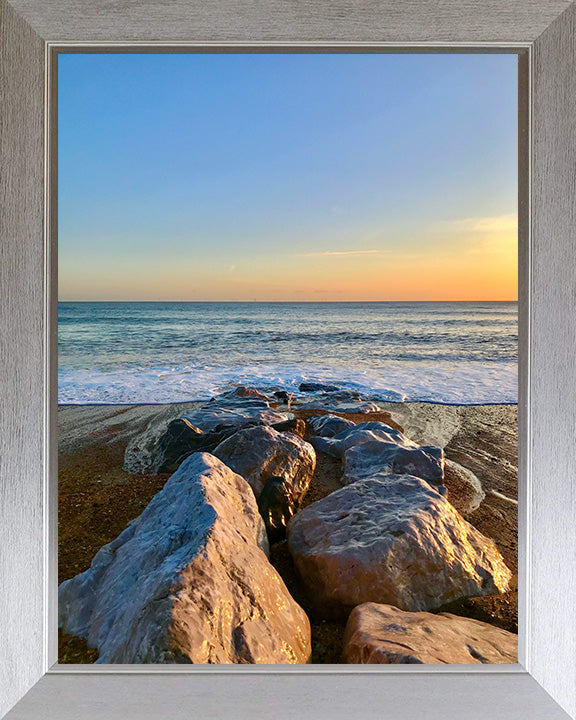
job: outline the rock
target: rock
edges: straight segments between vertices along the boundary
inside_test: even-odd
[[[223,396],[213,397],[209,402],[211,408],[216,408],[214,407],[229,409],[229,410],[236,409],[242,410],[251,408],[256,409],[261,409],[270,407],[268,401],[257,397],[246,397],[231,395],[221,395]]]
[[[314,471],[316,459],[314,450],[311,445],[292,433],[280,433],[270,427],[258,426],[237,432],[215,448],[214,455],[222,460],[226,465],[246,479],[257,499],[268,480],[272,477],[282,477],[290,486],[295,501],[299,501],[307,490]]]
[[[269,400],[267,395],[253,388],[249,388],[245,386],[240,385],[233,390],[223,393],[216,397],[223,398],[227,397],[236,398],[257,398],[268,402]]]
[[[160,437],[151,453],[150,471],[154,474],[175,472],[183,460],[194,452],[211,452],[222,442],[237,432],[237,428],[233,426],[218,427],[205,433],[185,419],[178,419],[170,423],[165,433]],[[291,432],[303,437],[305,429],[304,421],[294,418],[271,426],[279,432]],[[248,426],[254,426],[250,422]]]
[[[289,393],[285,391],[276,391],[272,394],[280,401],[285,404],[290,405],[291,402],[293,397],[293,393]]]
[[[293,399],[292,406],[301,409],[312,409],[327,410],[332,412],[349,413],[366,413],[381,412],[382,408],[376,403],[371,401],[361,400],[359,394],[353,391],[336,391],[338,392],[320,393],[311,397],[301,397]]]
[[[342,431],[331,438],[321,437],[311,437],[311,443],[315,449],[343,460],[348,449],[352,447],[373,441],[378,441],[406,447],[418,447],[406,438],[401,432],[383,423],[373,421],[360,423]]]
[[[264,522],[270,544],[286,539],[286,528],[291,517],[297,512],[299,504],[295,497],[290,483],[282,477],[271,477],[265,485],[258,498],[258,508]]]
[[[328,392],[338,391],[338,387],[333,385],[320,383],[316,382],[304,382],[299,385],[299,391],[304,392],[315,392],[319,391]]]
[[[404,436],[402,432],[381,422],[363,422],[346,428],[332,437],[312,437],[311,442],[315,449],[343,460],[343,483],[349,484],[383,472],[418,476],[446,492],[443,487],[444,467],[444,454],[441,448],[429,446],[420,447]]]
[[[136,431],[131,430],[128,437],[124,458],[123,469],[131,474],[137,475],[150,473],[153,456],[157,441],[164,434],[169,423],[178,418],[185,412],[186,404],[180,403],[179,404],[159,406],[148,420],[143,428],[137,426]]]
[[[88,645],[99,650],[99,663],[306,663],[310,656],[310,627],[306,615],[290,596],[283,582],[261,548],[267,545],[263,525],[252,491],[244,480],[211,455],[198,453],[189,457],[144,510],[114,541],[100,550],[87,571],[63,583],[59,589],[59,625],[64,631],[87,639]]]
[[[444,453],[442,449],[434,447],[413,447],[390,443],[379,440],[372,440],[348,448],[344,454],[343,483],[349,484],[382,472],[403,475],[412,475],[423,479],[445,492],[443,484],[444,472]]]
[[[259,408],[265,408],[269,407],[269,398],[258,391],[241,386],[234,389],[215,396],[210,399],[209,404],[212,407],[218,407],[230,409]]]
[[[366,603],[354,608],[347,622],[344,638],[344,658],[347,663],[364,664],[517,664],[518,635],[479,621],[445,613],[437,614],[423,612],[409,613],[388,605]]]
[[[258,424],[269,425],[291,419],[292,415],[276,411],[266,407],[261,407],[261,401],[244,401],[240,400],[235,407],[224,407],[217,403],[209,403],[198,410],[183,416],[188,421],[205,432],[226,427],[232,427],[238,429],[250,424],[254,425]]]
[[[411,611],[435,609],[456,598],[499,593],[507,589],[511,574],[494,544],[464,520],[446,499],[422,479],[406,475],[381,474],[353,483],[304,508],[288,524],[288,542],[297,570],[317,607],[328,614],[341,614],[364,602],[386,603]]]
[[[351,390],[341,390],[337,389],[333,391],[322,391],[322,396],[331,398],[336,401],[343,401],[348,402],[356,400],[357,401],[361,400],[361,396],[357,391]]]
[[[195,452],[211,452],[221,442],[235,432],[237,428],[225,428],[221,430],[216,429],[205,433],[185,419],[178,419],[169,423],[165,433],[158,439],[151,453],[150,471],[154,474],[175,472],[183,461],[191,454]]]
[[[315,436],[330,438],[355,426],[355,422],[330,414],[318,415],[308,418],[306,422],[310,425],[312,431]]]
[[[283,422],[275,423],[270,426],[278,432],[290,432],[303,438],[305,433],[305,428],[306,426],[304,421],[298,418],[294,418]]]
[[[189,453],[199,451],[210,451],[224,439],[240,428],[262,424],[270,425],[291,420],[294,416],[289,413],[284,413],[269,409],[267,400],[249,395],[245,397],[235,395],[234,391],[216,397],[198,409],[177,418],[180,422],[168,431],[168,423],[173,417],[167,418],[164,409],[159,410],[158,416],[149,422],[145,430],[129,441],[125,453],[123,469],[132,474],[144,474],[162,472],[173,472]],[[221,433],[220,437],[216,436],[193,439],[192,434],[198,434],[193,428],[207,434],[212,432]],[[183,424],[187,426],[190,432],[183,430]]]
[[[486,497],[479,480],[473,472],[452,460],[446,459],[444,470],[444,483],[448,490],[448,500],[459,512],[465,516],[474,512]]]

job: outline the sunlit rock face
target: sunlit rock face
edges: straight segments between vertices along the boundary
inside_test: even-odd
[[[518,636],[483,622],[446,613],[434,614],[423,612],[409,613],[389,605],[366,603],[354,608],[347,622],[344,639],[344,661],[353,664],[517,664]]]
[[[288,542],[297,570],[317,606],[328,614],[344,613],[365,601],[391,604],[405,610],[416,611],[433,609],[458,598],[498,593],[507,589],[511,575],[494,543],[466,522],[448,501],[424,480],[412,476],[383,473],[351,484],[306,507],[291,520],[288,527]]]
[[[310,625],[305,613],[290,596],[285,585],[265,554],[268,544],[253,492],[245,480],[212,455],[197,452],[185,461],[139,517],[111,543],[100,550],[87,571],[63,583],[59,589],[59,625],[64,631],[87,639],[89,645],[99,650],[99,663],[306,663],[310,656]]]
[[[258,426],[239,431],[216,447],[213,454],[247,480],[257,499],[270,477],[282,477],[291,489],[295,501],[299,502],[307,490],[315,468],[316,456],[313,447],[298,436],[291,433],[281,433],[268,426]]]

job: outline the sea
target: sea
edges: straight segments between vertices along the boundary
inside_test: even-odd
[[[345,302],[299,303],[241,302],[60,302],[58,306],[58,398],[60,404],[109,404],[164,403],[207,399],[238,384],[259,388],[295,391],[303,381],[323,382],[359,392],[364,399],[392,401],[426,401],[450,404],[518,403],[518,311],[517,302]]]

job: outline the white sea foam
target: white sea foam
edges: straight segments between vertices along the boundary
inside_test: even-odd
[[[468,361],[444,363],[435,362],[391,363],[376,370],[355,371],[348,367],[292,365],[273,366],[264,364],[223,367],[203,365],[190,365],[167,367],[132,367],[110,371],[63,368],[59,373],[59,404],[153,404],[208,399],[227,387],[238,384],[267,389],[274,388],[295,391],[302,381],[316,381],[333,384],[343,389],[356,390],[365,398],[387,401],[424,401],[454,404],[517,403],[517,363],[505,361],[486,363]]]

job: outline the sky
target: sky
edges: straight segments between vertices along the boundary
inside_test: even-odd
[[[59,59],[58,261],[60,300],[320,301],[517,300],[517,56],[510,54],[60,54]]]

